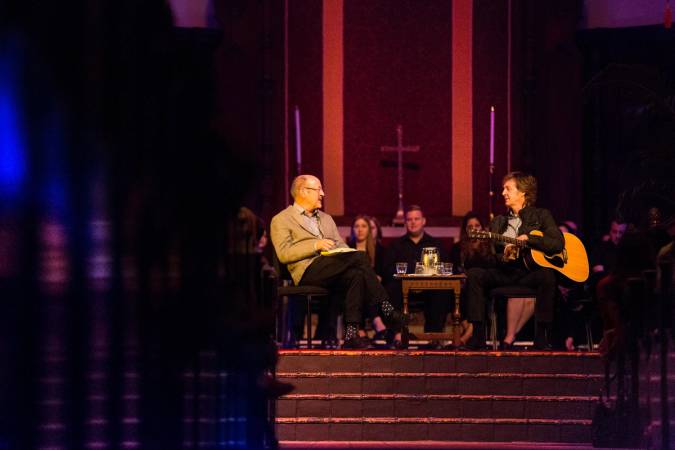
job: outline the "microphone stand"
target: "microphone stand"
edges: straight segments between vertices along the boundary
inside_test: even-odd
[[[490,163],[489,168],[489,203],[488,207],[489,219],[490,223],[494,218],[493,206],[494,190],[494,180],[493,182],[495,165]]]

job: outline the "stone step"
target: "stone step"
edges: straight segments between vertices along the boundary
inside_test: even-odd
[[[549,373],[566,374],[580,373],[585,374],[603,374],[603,369],[599,354],[595,352],[473,352],[449,351],[346,351],[313,350],[282,350],[277,367],[278,372],[399,372],[413,373],[442,372],[452,373],[493,372]]]
[[[477,372],[465,373],[430,372],[426,373],[411,372],[321,372],[279,372],[276,377],[281,381],[296,385],[295,394],[432,394],[538,396],[595,396],[599,394],[605,378],[598,374]]]
[[[352,417],[335,418],[315,417],[298,417],[294,418],[276,418],[277,437],[281,441],[462,441],[485,442],[544,442],[587,443],[591,441],[591,421],[586,419],[530,419],[454,418],[420,418],[374,417],[370,418]]]
[[[451,394],[429,395],[387,394],[292,394],[278,400],[276,413],[278,418],[299,417],[324,417],[328,418],[347,417],[379,417],[383,416],[403,418],[410,417],[459,418],[566,419],[591,419],[597,397],[583,396],[522,396],[500,395],[455,395]]]

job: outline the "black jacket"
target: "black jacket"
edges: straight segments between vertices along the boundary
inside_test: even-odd
[[[562,234],[554,220],[549,210],[530,206],[525,206],[519,213],[522,223],[520,227],[517,231],[517,236],[524,234],[528,235],[528,244],[534,249],[542,251],[547,254],[554,254],[562,251],[564,247],[564,239]],[[501,215],[494,218],[490,226],[491,232],[502,234],[506,231],[508,224],[508,216]],[[528,233],[534,230],[538,230],[542,232],[544,236],[533,236]]]

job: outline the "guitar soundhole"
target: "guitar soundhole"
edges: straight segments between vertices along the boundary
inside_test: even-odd
[[[551,257],[545,256],[545,259],[552,265],[560,268],[564,267],[565,261],[564,263],[564,259],[557,255]]]

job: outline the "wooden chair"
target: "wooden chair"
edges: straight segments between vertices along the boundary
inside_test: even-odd
[[[294,296],[300,296],[305,297],[307,308],[306,326],[307,338],[307,348],[312,349],[311,316],[311,312],[312,300],[318,297],[325,297],[331,295],[328,289],[318,286],[295,286],[289,272],[285,265],[279,263],[276,253],[273,251],[273,259],[274,267],[278,276],[277,289],[277,297],[280,301],[280,305],[277,316],[277,338],[279,342],[286,343],[286,337],[288,333],[288,317],[287,308],[283,308],[283,302],[285,298],[287,305],[289,297]]]
[[[528,287],[513,285],[509,285],[492,289],[489,294],[488,308],[490,324],[489,337],[492,343],[493,350],[497,350],[497,323],[496,310],[495,306],[500,299],[505,299],[507,302],[509,299],[520,298],[528,299],[531,298],[536,298],[536,290]]]

